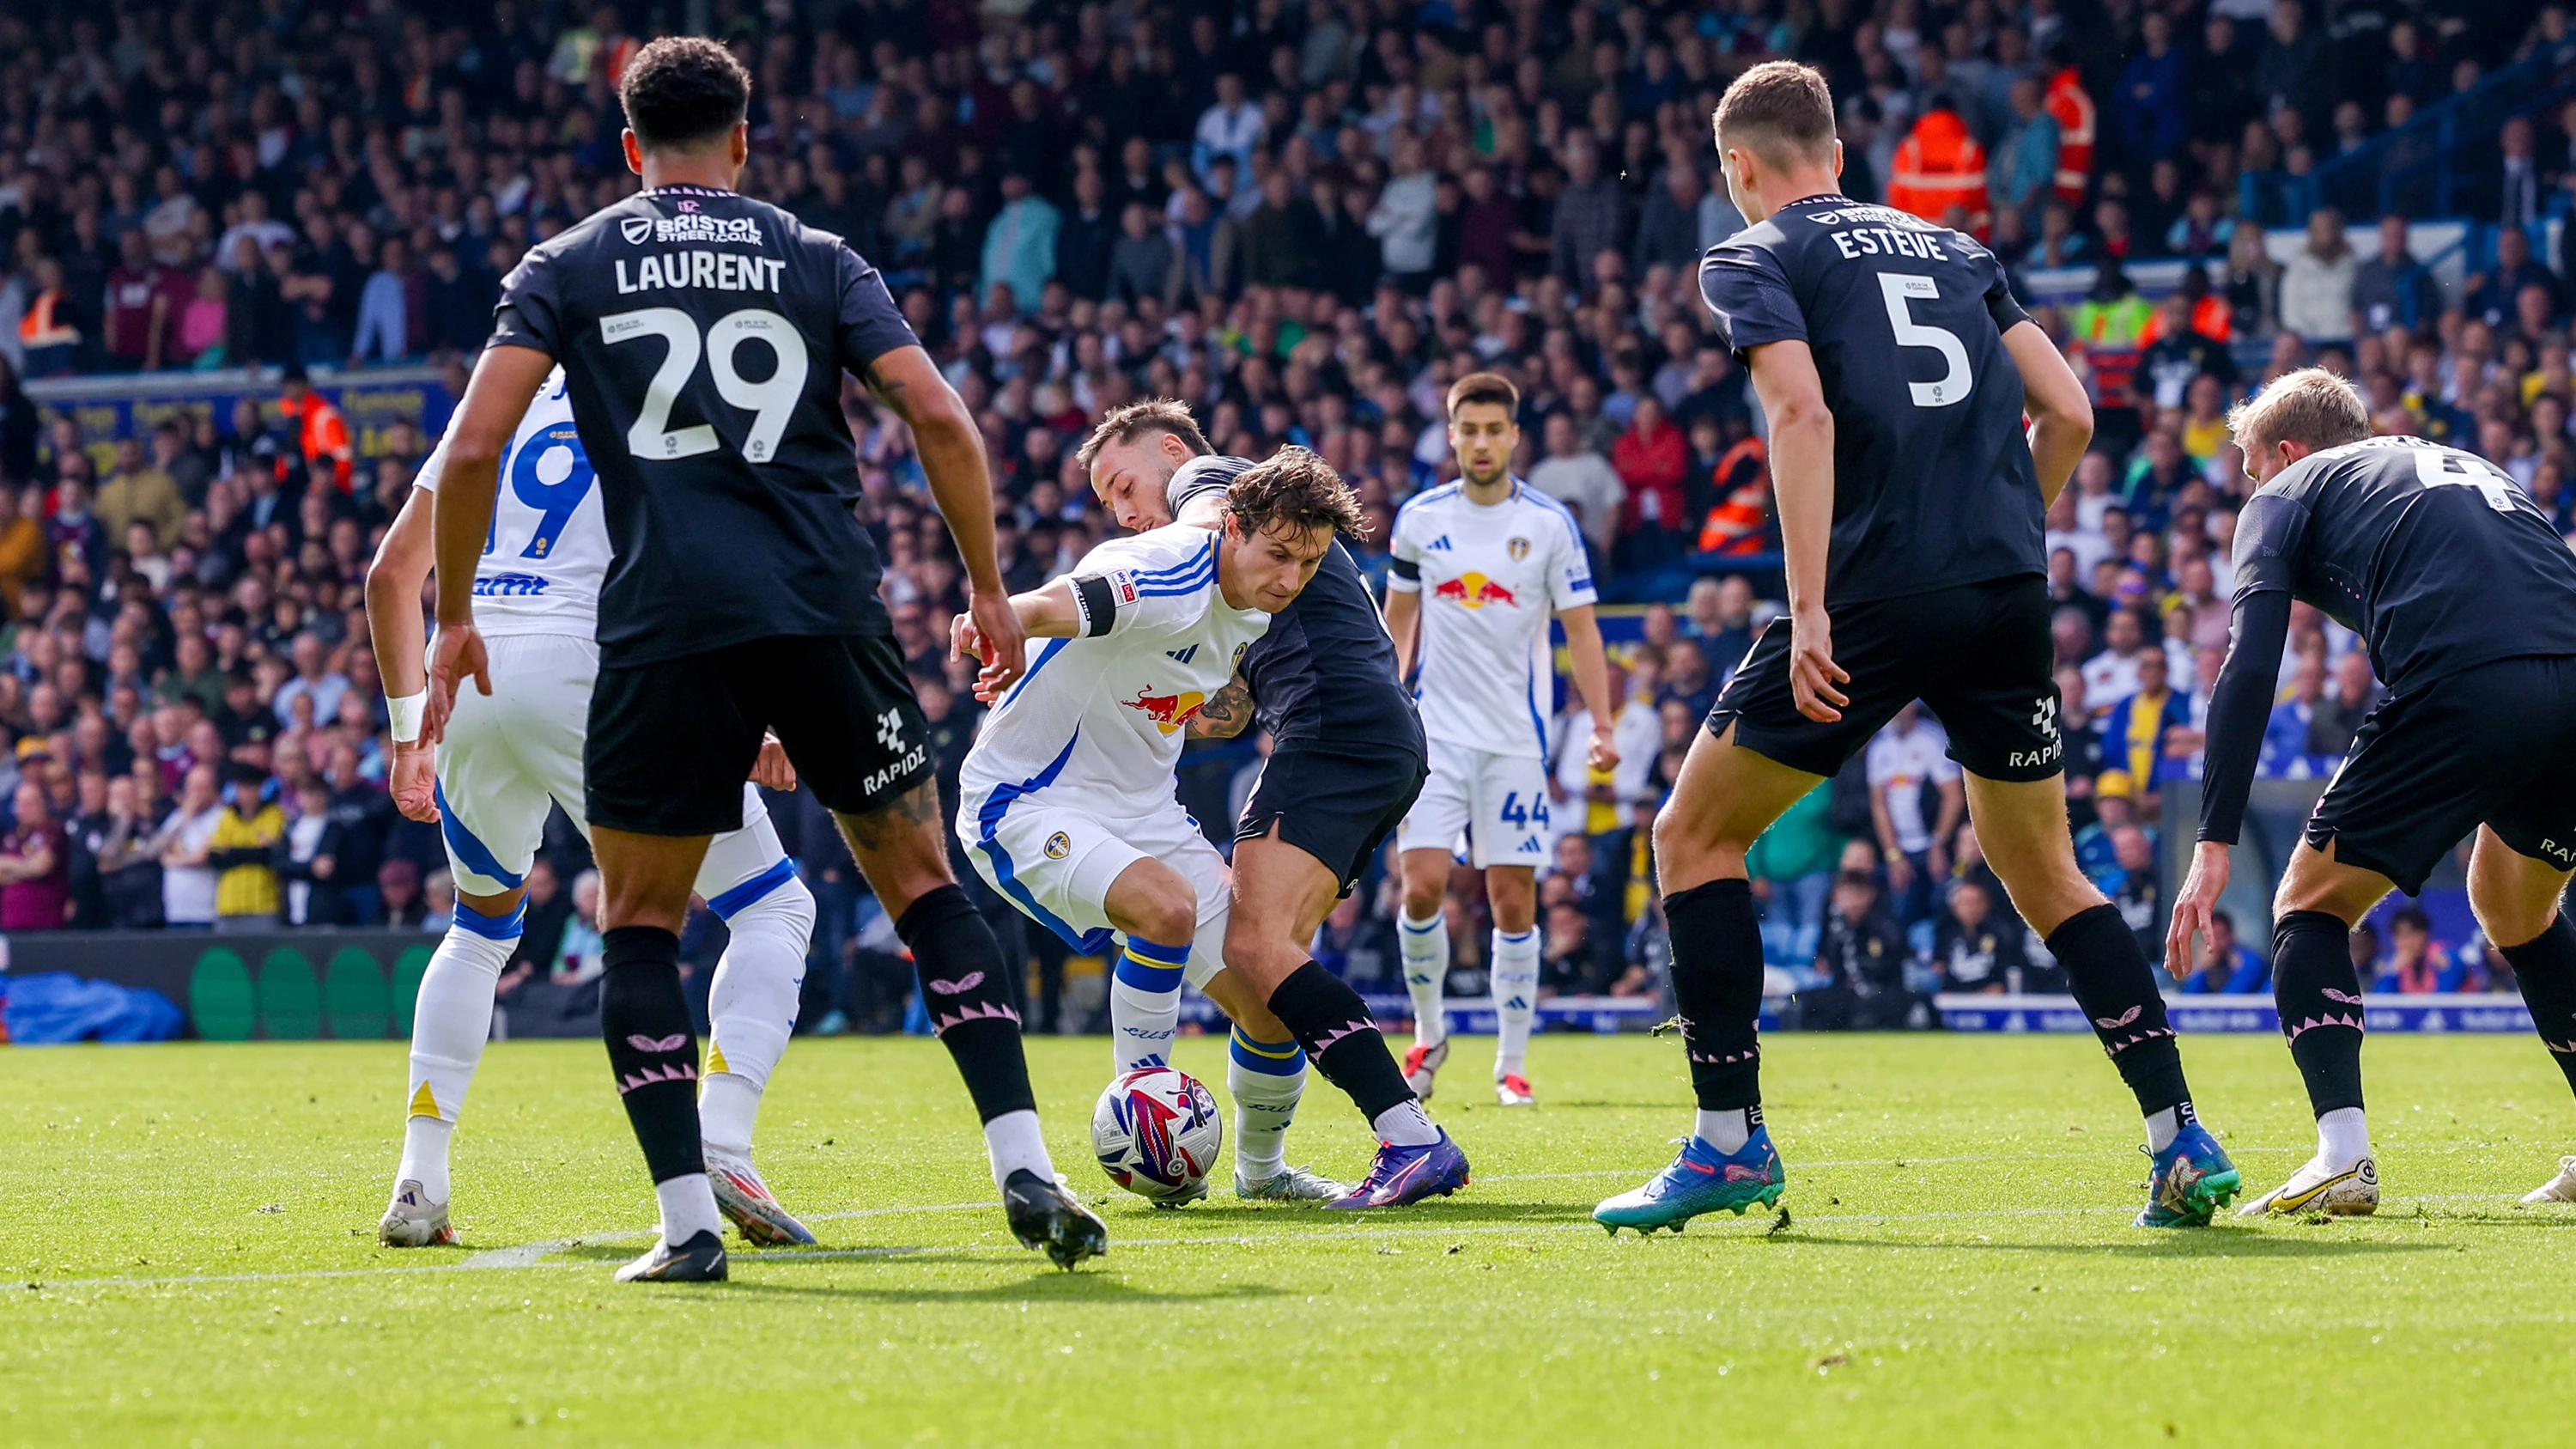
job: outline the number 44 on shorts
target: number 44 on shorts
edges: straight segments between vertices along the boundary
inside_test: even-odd
[[[1520,804],[1518,792],[1509,792],[1499,814],[1503,821],[1516,827],[1527,828],[1533,824],[1544,829],[1550,822],[1548,804],[1543,794],[1535,794],[1527,806]]]

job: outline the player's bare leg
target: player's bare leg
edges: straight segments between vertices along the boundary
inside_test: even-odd
[[[662,1237],[655,1249],[619,1270],[619,1279],[675,1281],[724,1278],[727,1271],[720,1236],[722,1221],[706,1172],[697,1107],[698,1056],[696,1038],[678,972],[679,935],[709,836],[659,836],[594,826],[591,841],[601,877],[602,960],[601,1024],[614,1079],[654,1180],[662,1218]]]
[[[2279,1185],[2242,1210],[2246,1215],[2316,1211],[2362,1215],[2375,1210],[2379,1197],[2378,1175],[2367,1132],[2360,1061],[2366,1028],[2365,987],[2349,958],[2350,929],[2395,886],[2384,874],[2336,859],[2337,841],[2330,837],[2323,851],[2304,842],[2293,850],[2274,899],[2273,985],[2278,1020],[2310,1098],[2319,1134],[2316,1155]]]
[[[2479,827],[2468,874],[2469,900],[2482,930],[2511,966],[2537,1031],[2572,1087],[2576,1089],[2576,925],[2571,925],[2561,903],[2571,875],[2549,861],[2515,852],[2488,826]],[[2563,1159],[2557,1176],[2525,1196],[2524,1202],[2576,1201],[2576,1155]]]
[[[2150,964],[2132,929],[2077,867],[2068,826],[2062,775],[2009,783],[1965,773],[1969,814],[1987,857],[2025,921],[2043,936],[2099,1039],[2138,1101],[2152,1154],[2151,1199],[2138,1222],[2145,1226],[2201,1225],[2236,1193],[2241,1178],[2214,1138],[2197,1125],[2175,1038]]]
[[[1703,729],[1694,740],[1671,798],[1656,818],[1653,832],[1659,884],[1670,934],[1672,985],[1698,1109],[1692,1134],[1673,1163],[1643,1187],[1601,1203],[1593,1216],[1615,1234],[1619,1227],[1678,1230],[1693,1215],[1777,1201],[1785,1177],[1761,1120],[1757,1026],[1764,962],[1745,854],[1759,834],[1821,780],[1736,744],[1731,723],[1724,738]]]
[[[1281,837],[1275,821],[1268,836],[1237,841],[1232,896],[1224,946],[1227,969],[1217,981],[1235,980],[1266,1005],[1261,1016],[1279,1024],[1276,1041],[1309,1055],[1326,1079],[1351,1096],[1397,1166],[1426,1153],[1442,1158],[1419,1173],[1426,1183],[1453,1175],[1462,1186],[1469,1167],[1456,1150],[1430,1122],[1357,994],[1314,962],[1307,948],[1339,896],[1340,880],[1331,867]],[[1335,1201],[1349,1201],[1360,1194],[1335,1193]],[[1237,1016],[1239,1030],[1249,1031],[1252,1024]],[[1276,1049],[1253,1047],[1256,1056]],[[1237,1036],[1238,1054],[1248,1046]]]
[[[1536,1100],[1526,1074],[1526,1051],[1535,1018],[1541,949],[1536,930],[1537,893],[1534,866],[1495,866],[1485,870],[1488,903],[1493,922],[1487,970],[1498,1023],[1497,1050],[1493,1078],[1501,1105],[1528,1106]]]
[[[498,979],[520,939],[525,891],[524,886],[489,896],[458,892],[458,914],[423,972],[414,1009],[404,1141],[394,1192],[379,1226],[379,1240],[390,1247],[456,1243],[459,1235],[450,1223],[449,1147],[462,1106],[490,1032]]]
[[[1432,1097],[1437,1072],[1447,1059],[1448,1047],[1444,1005],[1451,948],[1445,914],[1445,904],[1454,857],[1447,849],[1416,849],[1399,852],[1398,865],[1402,891],[1399,942],[1406,984],[1414,1015],[1414,1042],[1404,1057],[1403,1068],[1410,1089],[1425,1102]]]
[[[1060,1186],[1043,1142],[1020,1035],[1020,1022],[1003,973],[1009,970],[992,931],[951,874],[936,780],[925,780],[882,809],[862,814],[834,812],[855,861],[915,958],[917,981],[933,1027],[964,1079],[982,1121],[992,1168],[1012,1230],[1025,1246],[1042,1248],[1062,1267],[1106,1250],[1106,1226]]]
[[[1111,976],[1110,997],[1114,1073],[1167,1063],[1176,1031],[1185,970],[1198,929],[1199,905],[1195,888],[1180,872],[1157,858],[1143,857],[1128,864],[1113,881],[1102,903],[1103,914],[1126,941]]]

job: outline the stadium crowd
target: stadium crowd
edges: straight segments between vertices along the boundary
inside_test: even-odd
[[[1763,442],[1742,373],[1707,331],[1695,262],[1741,224],[1715,175],[1707,120],[1732,73],[1778,54],[1817,64],[1842,98],[1846,188],[1987,237],[2024,291],[2066,265],[2095,269],[2060,305],[2034,307],[2096,391],[2098,441],[2048,520],[2071,785],[2084,863],[2144,931],[2155,921],[2164,790],[2193,773],[2200,712],[2225,643],[2232,512],[2248,491],[2222,421],[2228,404],[2278,372],[2316,360],[2362,381],[2385,426],[2476,448],[2571,528],[2569,291],[2546,224],[2576,191],[2576,103],[2515,116],[2467,168],[2468,260],[2449,285],[2409,252],[2405,219],[2315,213],[2283,262],[2263,244],[2293,183],[2501,68],[2576,63],[2566,9],[2360,2],[2326,22],[2298,0],[1742,0],[1721,6],[1281,0],[1199,6],[879,0],[795,6],[692,5],[757,76],[747,189],[856,244],[983,421],[1014,589],[1057,574],[1112,528],[1072,460],[1091,418],[1142,395],[1187,399],[1223,452],[1314,446],[1363,493],[1375,575],[1395,508],[1449,470],[1439,399],[1454,376],[1499,367],[1523,387],[1524,478],[1577,511],[1601,572],[1646,604],[1638,637],[1618,641],[1623,765],[1604,779],[1567,760],[1543,903],[1548,991],[1655,995],[1661,950],[1642,827],[1777,586]],[[443,927],[453,898],[435,828],[399,820],[383,795],[382,699],[362,613],[364,567],[432,439],[401,425],[360,447],[306,373],[401,362],[441,367],[458,394],[505,272],[526,249],[630,190],[610,81],[645,33],[636,7],[499,0],[489,8],[126,0],[104,8],[0,4],[0,343],[0,805],[0,930],[323,923]],[[2051,969],[1981,861],[1935,721],[1908,716],[1772,831],[1755,859],[1772,954],[1817,1025],[1919,1022],[1928,991],[2051,986]],[[851,382],[847,400],[896,625],[954,770],[977,709],[942,653],[961,580],[902,426]],[[817,977],[835,1015],[867,1026],[897,1020],[905,972],[821,812],[786,796],[772,804],[824,907]],[[2267,774],[2328,773],[2377,692],[2351,635],[2307,613],[2266,748]],[[80,373],[276,368],[241,407],[104,440],[29,395],[28,382]],[[550,836],[517,977],[596,974],[595,878],[568,828]],[[1395,990],[1391,888],[1359,892],[1327,923],[1317,954],[1352,977]],[[2383,968],[2394,989],[2499,985],[2483,952],[2429,944],[2422,916],[2400,917]],[[1451,901],[1460,993],[1480,987],[1479,890],[1464,871]],[[2181,989],[2253,990],[2261,959],[2230,940]],[[2162,257],[2194,261],[2171,296],[2141,296],[2128,268]]]

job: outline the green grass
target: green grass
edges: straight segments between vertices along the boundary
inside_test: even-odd
[[[461,1249],[390,1252],[372,1241],[398,1143],[403,1066],[399,1045],[202,1045],[0,1051],[0,1442],[36,1444],[530,1444],[1487,1445],[2532,1443],[2557,1438],[2576,1373],[2576,1209],[2515,1204],[2576,1140],[2576,1111],[2544,1053],[2526,1037],[2375,1039],[2368,1058],[2388,1201],[2377,1220],[2133,1230],[2144,1165],[2126,1095],[2090,1043],[2072,1038],[1776,1037],[1769,1045],[1770,1119],[1789,1166],[1794,1224],[1705,1218],[1682,1237],[1606,1239],[1585,1214],[1662,1163],[1686,1117],[1677,1047],[1637,1038],[1543,1038],[1532,1059],[1544,1106],[1507,1113],[1481,1100],[1485,1043],[1465,1042],[1434,1110],[1475,1157],[1477,1183],[1453,1200],[1353,1221],[1225,1198],[1167,1215],[1111,1191],[1088,1162],[1084,1125],[1108,1055],[1099,1041],[1036,1043],[1040,1093],[1058,1163],[1103,1200],[1116,1244],[1107,1260],[1064,1275],[1007,1241],[963,1091],[935,1043],[847,1039],[798,1043],[764,1110],[761,1158],[773,1186],[819,1230],[824,1251],[736,1253],[731,1284],[697,1289],[613,1284],[653,1217],[650,1190],[593,1043],[510,1043],[491,1050],[456,1148]],[[2295,1076],[2276,1038],[2197,1038],[2186,1044],[2203,1108],[2259,1190],[2303,1159],[2311,1139]],[[1369,1147],[1346,1100],[1314,1081],[1291,1159],[1356,1176]],[[485,1266],[495,1249],[576,1238],[525,1266]],[[1221,1083],[1219,1042],[1191,1039],[1180,1064]]]

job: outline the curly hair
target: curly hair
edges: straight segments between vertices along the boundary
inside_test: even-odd
[[[1228,491],[1228,508],[1247,538],[1283,525],[1300,532],[1322,525],[1356,538],[1365,536],[1366,526],[1358,497],[1328,462],[1309,449],[1289,445],[1236,477]]]
[[[720,135],[746,119],[752,78],[726,47],[705,37],[665,37],[646,44],[629,61],[620,78],[619,95],[629,125],[642,145],[653,147],[686,147]]]

